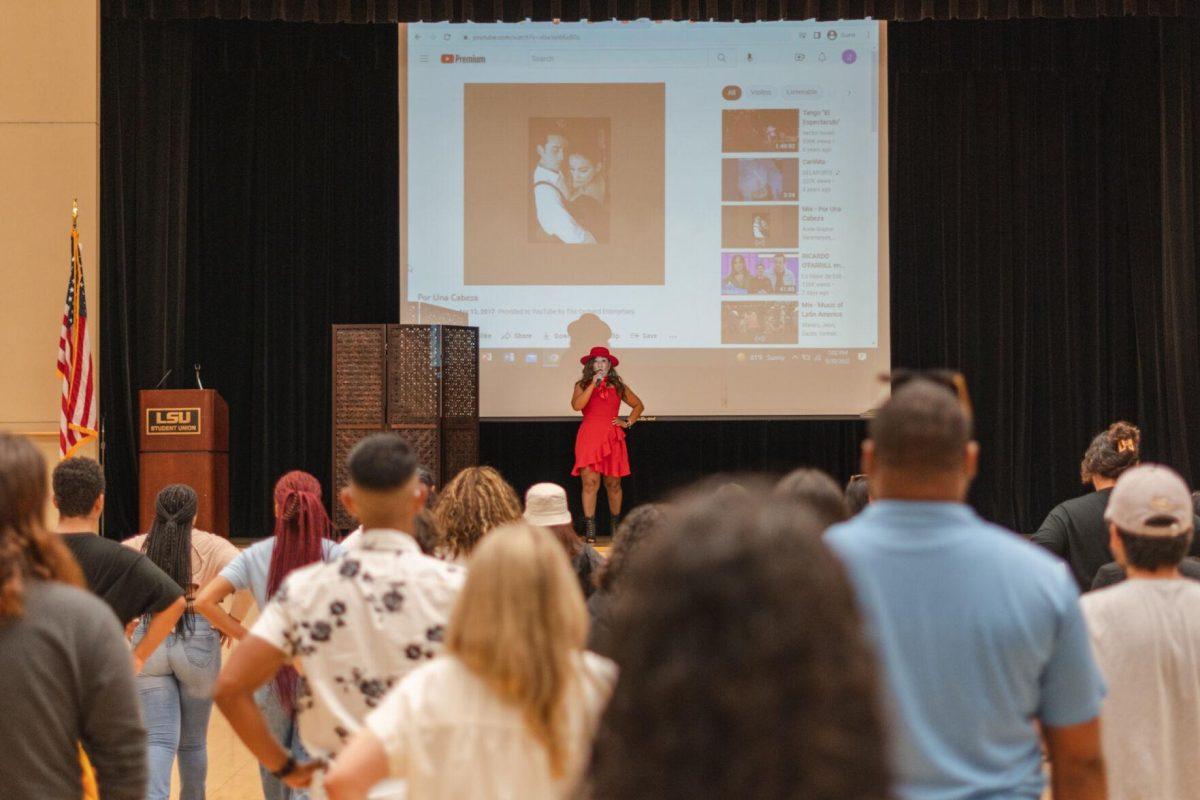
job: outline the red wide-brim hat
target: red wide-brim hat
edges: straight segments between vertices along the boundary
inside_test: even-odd
[[[592,348],[588,354],[580,358],[580,363],[585,365],[591,360],[595,358],[607,358],[613,367],[619,366],[619,360],[605,347],[597,346]]]

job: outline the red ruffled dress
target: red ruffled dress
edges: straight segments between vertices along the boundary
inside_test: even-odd
[[[605,383],[595,389],[582,411],[583,419],[578,431],[575,447],[575,464],[571,474],[577,477],[586,466],[603,475],[621,477],[631,474],[626,441],[626,431],[612,422],[619,412],[621,399],[615,388]]]

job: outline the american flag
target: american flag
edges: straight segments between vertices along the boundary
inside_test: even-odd
[[[62,379],[60,427],[60,455],[65,458],[73,455],[80,446],[98,435],[94,427],[97,419],[94,376],[92,367],[91,344],[87,331],[87,315],[81,252],[78,231],[73,227],[71,234],[71,273],[68,285],[58,349],[57,369]]]

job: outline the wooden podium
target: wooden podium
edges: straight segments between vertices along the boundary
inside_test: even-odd
[[[188,484],[197,492],[200,499],[195,527],[223,536],[229,536],[228,407],[216,390],[190,390],[144,390],[140,392],[139,480],[140,532],[146,532],[153,521],[156,497],[161,488],[174,483]]]

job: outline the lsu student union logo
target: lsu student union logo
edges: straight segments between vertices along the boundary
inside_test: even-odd
[[[146,433],[150,435],[192,435],[201,433],[201,410],[198,406],[190,408],[147,408]]]

